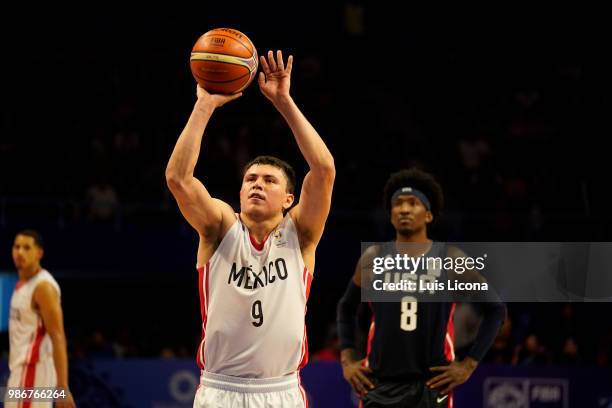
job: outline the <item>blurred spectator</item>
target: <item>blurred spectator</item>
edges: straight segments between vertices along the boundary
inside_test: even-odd
[[[98,181],[89,188],[87,192],[87,200],[88,216],[90,220],[103,222],[113,220],[116,215],[119,203],[117,193],[106,177],[101,176]]]
[[[124,326],[119,329],[117,337],[113,342],[112,345],[116,357],[120,358],[135,357],[139,357],[139,351],[137,346],[134,342],[132,335],[129,328]]]
[[[598,367],[602,368],[606,368],[610,367],[610,360],[611,352],[610,347],[601,347],[598,351],[595,358],[595,365]]]
[[[570,302],[562,306],[561,317],[562,323],[559,329],[563,334],[565,336],[576,336],[579,332],[576,320],[576,312],[575,308]]]
[[[551,363],[551,358],[550,353],[544,344],[541,344],[537,334],[530,334],[523,343],[518,345],[515,349],[512,362],[516,365],[547,365]]]
[[[95,330],[92,334],[90,338],[89,344],[87,348],[87,353],[88,357],[95,358],[112,358],[116,357],[115,352],[111,344],[101,330]]]
[[[340,361],[340,354],[339,341],[335,324],[331,324],[328,328],[327,334],[324,347],[312,354],[312,361]]]
[[[160,353],[159,357],[163,359],[172,359],[177,357],[176,353],[174,351],[171,347],[164,347],[160,352]]]
[[[573,366],[582,365],[582,359],[579,353],[579,348],[574,338],[568,337],[564,342],[560,358],[558,358],[556,362],[562,365]]]
[[[599,342],[598,348],[595,357],[595,365],[603,368],[607,367],[611,367],[612,363],[611,361],[612,353],[612,329],[609,329],[604,337]]]
[[[511,318],[507,317],[502,326],[499,333],[494,342],[486,357],[487,361],[498,364],[510,364],[512,361],[514,346],[512,338],[512,333],[513,327]]]

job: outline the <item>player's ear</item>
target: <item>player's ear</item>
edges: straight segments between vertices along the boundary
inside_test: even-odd
[[[430,223],[432,222],[434,218],[432,213],[430,212],[432,211],[427,211],[426,213],[426,217],[425,219],[426,223]]]
[[[295,199],[295,197],[292,193],[287,194],[287,195],[283,204],[283,208],[284,210],[288,210],[293,204]]]

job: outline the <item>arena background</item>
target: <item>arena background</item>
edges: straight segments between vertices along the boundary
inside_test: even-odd
[[[61,286],[71,365],[71,384],[79,406],[191,406],[190,391],[197,374],[194,357],[201,331],[195,267],[196,235],[185,223],[165,185],[164,170],[171,151],[195,101],[195,83],[189,70],[189,50],[197,38],[212,27],[234,27],[248,34],[260,53],[278,48],[295,56],[291,93],[334,154],[337,170],[332,210],[319,250],[307,318],[311,363],[304,374],[313,407],[350,405],[351,396],[337,365],[334,332],[335,305],[351,275],[363,241],[389,240],[393,235],[381,202],[382,187],[390,172],[415,165],[435,173],[446,193],[446,210],[434,229],[434,238],[455,241],[610,241],[608,178],[611,94],[608,28],[595,17],[538,15],[528,12],[447,17],[370,2],[346,1],[332,4],[310,4],[296,11],[285,5],[236,6],[224,13],[216,3],[192,8],[176,6],[136,11],[121,8],[90,11],[53,9],[4,13],[0,30],[2,43],[0,137],[0,271],[15,273],[9,251],[15,232],[26,227],[41,230],[47,245],[43,264],[56,276]],[[459,406],[531,406],[612,406],[612,309],[610,304],[547,304],[509,303],[509,320],[476,376],[458,390]],[[283,119],[252,84],[241,99],[216,111],[204,140],[197,171],[214,195],[237,206],[242,165],[254,155],[267,153],[286,158],[303,178],[306,166]],[[5,331],[1,338],[4,374],[9,341]],[[470,345],[467,335],[459,346]]]

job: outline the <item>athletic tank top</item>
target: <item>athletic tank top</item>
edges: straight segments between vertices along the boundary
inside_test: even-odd
[[[312,276],[308,271],[302,258],[296,227],[290,216],[286,215],[282,221],[269,235],[262,245],[258,245],[252,241],[247,228],[239,219],[233,224],[206,265],[198,267],[200,299],[202,319],[202,338],[196,355],[200,368],[208,372],[238,377],[261,378],[279,377],[295,372],[306,364],[308,356],[305,322],[306,305]]]
[[[445,365],[454,359],[454,328],[452,322],[454,304],[449,302],[418,301],[420,297],[426,297],[427,293],[406,293],[401,302],[370,302],[372,313],[372,320],[368,337],[367,352],[367,362],[377,378],[413,378],[426,379],[433,376],[428,367]],[[447,277],[444,270],[421,268],[415,272],[417,280],[428,278],[438,278],[445,282]],[[425,256],[445,258],[447,249],[446,245],[439,242],[433,242],[432,246]],[[397,252],[394,241],[381,246],[380,256],[394,256]],[[387,280],[394,283],[399,277],[395,271],[387,271],[383,276]]]
[[[32,307],[32,297],[35,289],[41,282],[48,282],[61,294],[59,286],[48,270],[43,269],[22,285],[18,283],[13,293],[11,300],[9,324],[9,339],[10,345],[9,366],[12,371],[21,365],[31,365],[45,359],[51,359],[53,352],[50,336],[46,333],[41,316]]]

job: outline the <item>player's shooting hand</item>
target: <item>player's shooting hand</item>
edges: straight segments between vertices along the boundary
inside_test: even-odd
[[[201,104],[209,108],[214,109],[224,105],[228,102],[238,98],[243,95],[242,93],[232,94],[234,95],[212,94],[208,93],[205,89],[197,85],[197,96],[198,100],[197,104]]]
[[[374,385],[367,375],[373,371],[368,367],[363,366],[364,360],[356,360],[358,361],[347,362],[342,365],[344,378],[347,380],[355,392],[362,396],[366,394],[370,390],[374,388]]]
[[[282,52],[278,50],[275,57],[273,51],[268,51],[267,60],[264,56],[260,56],[260,64],[263,70],[259,74],[258,81],[261,92],[275,105],[289,98],[290,79],[293,62],[293,56],[288,56],[286,68],[283,59]]]
[[[454,361],[446,366],[440,366],[430,367],[430,371],[439,373],[441,373],[427,381],[426,385],[430,388],[439,389],[441,394],[447,394],[455,387],[467,381],[475,369],[477,364],[476,360],[472,359],[469,357],[460,362]]]

